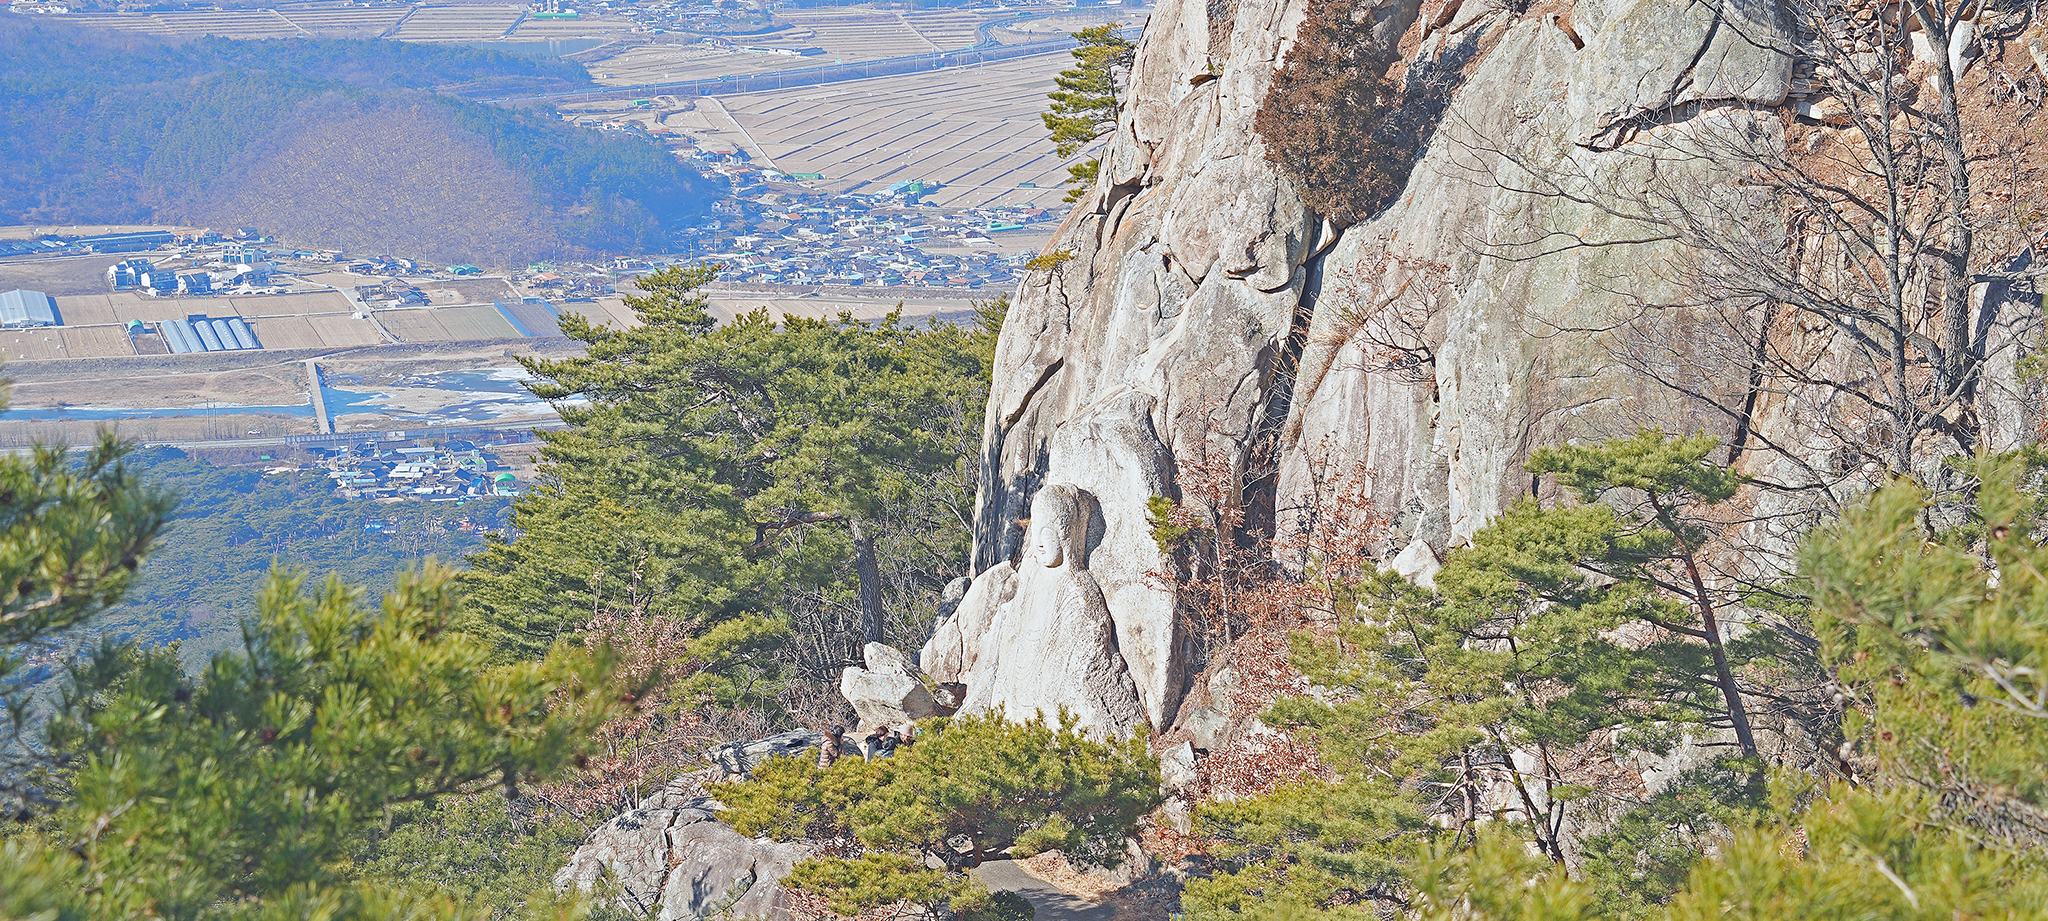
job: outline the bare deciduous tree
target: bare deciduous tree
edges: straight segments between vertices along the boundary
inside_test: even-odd
[[[1531,260],[1569,249],[1629,243],[1670,243],[1679,255],[1660,270],[1683,294],[1677,303],[1656,303],[1634,291],[1617,292],[1635,309],[1605,330],[1621,364],[1726,416],[1736,434],[1730,460],[1749,450],[1771,451],[1801,482],[1781,484],[1834,494],[1837,484],[1870,468],[1925,479],[1939,475],[1941,459],[1985,446],[1979,403],[1987,359],[2017,345],[2000,313],[2032,286],[2040,198],[2027,192],[2032,173],[2018,107],[1997,111],[1998,88],[2019,83],[1995,64],[1998,44],[2026,25],[2028,13],[1974,0],[1907,0],[1897,5],[1792,0],[1794,46],[1780,49],[1796,61],[1795,101],[1780,109],[1707,108],[1687,113],[1644,113],[1617,153],[1636,159],[1631,169],[1595,168],[1588,156],[1547,164],[1504,144],[1490,147],[1489,180],[1526,193],[1565,199],[1641,228],[1630,240],[1599,240],[1548,230],[1520,239],[1487,241],[1491,255]],[[1769,432],[1756,424],[1766,406],[1776,406],[1796,424]],[[1980,188],[1982,173],[2000,177],[1998,188]]]

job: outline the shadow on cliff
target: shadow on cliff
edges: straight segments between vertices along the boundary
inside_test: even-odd
[[[1403,156],[1385,194],[1366,209],[1363,222],[1378,218],[1405,193],[1409,177],[1446,114],[1452,101],[1467,80],[1470,64],[1478,57],[1482,30],[1475,29],[1434,57],[1412,62],[1403,78],[1399,103],[1375,129],[1370,140],[1370,148]]]

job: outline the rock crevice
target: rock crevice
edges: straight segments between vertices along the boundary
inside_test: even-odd
[[[1310,0],[1241,0],[1227,7],[1177,0],[1161,5],[1141,41],[1121,122],[1105,148],[1101,177],[1047,247],[1066,258],[1023,283],[998,346],[977,508],[974,602],[939,629],[922,660],[938,680],[964,682],[968,708],[1090,707],[1120,730],[1171,728],[1195,646],[1155,574],[1169,569],[1146,520],[1151,497],[1180,498],[1176,472],[1190,459],[1224,457],[1236,471],[1271,466],[1247,512],[1294,508],[1337,468],[1358,470],[1359,486],[1394,525],[1386,549],[1418,576],[1530,485],[1520,466],[1534,446],[1631,430],[1642,418],[1709,432],[1729,427],[1618,368],[1600,334],[1634,300],[1677,299],[1661,271],[1675,251],[1621,215],[1545,189],[1543,170],[1623,184],[1662,176],[1709,183],[1723,167],[1707,158],[1659,161],[1629,143],[1649,133],[1684,131],[1703,114],[1735,120],[1788,99],[1795,59],[1789,18],[1777,0],[1583,0],[1572,8],[1571,32],[1538,16],[1467,2],[1424,40],[1421,4],[1407,0],[1366,3],[1374,41],[1406,50],[1401,114],[1371,153],[1410,162],[1400,191],[1378,214],[1340,231],[1304,206],[1294,183],[1275,168],[1252,124]],[[1087,570],[1107,607],[1111,641],[1052,634],[1004,612],[1052,611],[1054,588],[1025,576],[1026,521],[1044,484],[1060,484],[1092,498],[1100,520],[1090,525]],[[1104,682],[1132,681],[1143,717],[1106,718],[1101,687],[1059,686],[1004,672],[1000,661],[1056,654],[1075,641],[1102,650]],[[1419,358],[1392,369],[1384,345],[1361,333],[1361,311],[1385,300],[1414,315]],[[1528,242],[1574,243],[1538,260]]]

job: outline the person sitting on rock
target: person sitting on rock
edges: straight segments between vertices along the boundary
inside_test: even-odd
[[[894,730],[877,730],[873,746],[874,758],[879,759],[891,757],[899,745],[899,737]]]
[[[821,769],[829,768],[846,753],[843,727],[834,726],[825,731],[825,737],[820,744],[817,765]]]

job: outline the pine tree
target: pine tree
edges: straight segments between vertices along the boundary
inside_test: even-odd
[[[346,858],[391,806],[492,789],[517,798],[523,784],[563,769],[578,755],[591,730],[620,706],[604,654],[563,649],[544,661],[489,666],[490,649],[449,629],[456,609],[449,571],[431,567],[398,583],[377,611],[361,605],[360,594],[331,579],[310,597],[298,577],[277,572],[263,590],[241,654],[219,654],[199,676],[187,676],[173,649],[114,648],[85,660],[48,732],[48,747],[63,759],[64,802],[38,828],[0,853],[0,880],[14,874],[62,896],[53,903],[88,917],[460,917],[466,910],[439,894],[355,879]],[[0,916],[14,911],[0,892]]]
[[[1633,615],[1677,636],[1699,641],[1711,651],[1712,670],[1709,676],[1722,698],[1726,715],[1744,756],[1754,758],[1759,753],[1720,620],[1731,591],[1715,584],[1717,574],[1709,557],[1716,524],[1704,511],[1733,497],[1743,478],[1706,458],[1719,447],[1710,435],[1675,440],[1647,430],[1598,445],[1538,449],[1527,466],[1532,473],[1553,474],[1588,507],[1606,501],[1621,507],[1623,517],[1615,523],[1602,554],[1579,562],[1583,568],[1691,610],[1679,610],[1644,599]]]
[[[2048,727],[2041,667],[2048,648],[2048,545],[2043,545],[2043,454],[2032,451],[1960,464],[1978,476],[1974,502],[1960,527],[1935,528],[1932,521],[1955,521],[1956,506],[1905,479],[1883,488],[1803,543],[1800,574],[1810,587],[1823,658],[1847,704],[1839,777],[1830,781],[1781,771],[1772,781],[1768,813],[1752,824],[1730,822],[1711,859],[1703,855],[1667,904],[1655,907],[1605,896],[1594,882],[1604,868],[1588,865],[1577,875],[1537,866],[1517,840],[1487,834],[1475,849],[1442,855],[1416,872],[1426,917],[1475,921],[1659,918],[1675,921],[1799,919],[1834,921],[2038,918],[2048,914],[2048,783],[2039,766],[2048,759]],[[1616,857],[1589,851],[1589,861]]]
[[[1908,481],[1890,485],[1805,545],[1801,567],[1812,583],[1822,650],[1848,703],[1843,732],[1863,757],[1850,760],[1849,768],[1921,794],[1938,804],[1932,820],[1973,830],[2001,849],[2048,853],[2048,676],[2048,547],[2041,542],[2048,519],[2042,480],[2048,457],[2036,450],[1967,464],[1978,477],[1973,518],[1958,529],[1930,533],[1938,498]]]
[[[1086,862],[1115,867],[1142,817],[1158,804],[1158,765],[1141,737],[1107,744],[1081,734],[1068,714],[1052,725],[1039,718],[1016,724],[997,714],[925,722],[915,745],[877,762],[847,759],[823,770],[810,758],[778,759],[756,769],[751,780],[720,791],[726,818],[743,834],[837,842],[838,850],[801,862],[784,884],[825,899],[838,913],[854,915],[897,902],[951,910],[969,917],[1001,917],[1001,906],[959,871],[1005,849],[1023,857],[1053,849]],[[927,870],[929,862],[949,869]]]
[[[1683,727],[1740,722],[1742,699],[1724,693],[1746,653],[1717,651],[1710,625],[1728,593],[1702,592],[1713,517],[1739,484],[1739,476],[1708,462],[1711,438],[1672,439],[1648,432],[1599,444],[1536,452],[1529,469],[1557,475],[1576,500],[1546,505],[1530,498],[1515,503],[1448,557],[1429,590],[1387,573],[1323,592],[1339,603],[1335,636],[1298,636],[1293,661],[1320,694],[1276,701],[1266,719],[1312,739],[1335,780],[1304,782],[1251,801],[1203,807],[1197,818],[1224,871],[1187,889],[1191,918],[1258,916],[1253,906],[1285,905],[1284,916],[1306,918],[1360,918],[1406,903],[1427,846],[1468,849],[1484,835],[1510,833],[1556,864],[1567,860],[1566,823],[1576,809],[1622,813],[1613,834],[1587,844],[1626,869],[1613,885],[1659,903],[1697,859],[1698,842],[1753,814],[1762,792],[1754,760],[1718,765],[1635,807],[1621,810],[1571,774],[1569,754],[1620,729],[1623,745],[1665,749]],[[1503,830],[1482,797],[1504,785],[1519,816]],[[1663,818],[1689,809],[1689,824]]]
[[[52,758],[34,735],[33,702],[16,679],[34,677],[33,671],[23,675],[24,653],[39,648],[113,606],[132,583],[141,562],[168,521],[176,498],[163,490],[146,487],[128,463],[130,448],[106,431],[96,445],[81,456],[62,448],[41,446],[27,453],[0,457],[0,707],[0,814],[49,805]]]
[[[1083,29],[1073,34],[1081,44],[1071,52],[1077,64],[1060,72],[1054,79],[1058,88],[1048,95],[1052,103],[1041,117],[1051,134],[1058,157],[1069,158],[1115,128],[1122,99],[1123,84],[1135,59],[1135,44],[1119,34],[1123,24],[1113,22]],[[1100,161],[1098,157],[1070,167],[1070,182],[1077,187],[1067,198],[1073,200],[1092,183],[1099,171]]]
[[[719,325],[697,291],[714,269],[668,269],[638,280],[643,293],[628,299],[642,323],[624,330],[567,317],[564,332],[588,345],[585,357],[525,362],[541,380],[534,392],[556,403],[570,429],[544,434],[543,483],[515,506],[519,539],[497,544],[475,558],[469,582],[476,627],[510,657],[532,657],[606,610],[673,619],[700,630],[740,618],[789,627],[783,606],[793,594],[812,593],[819,606],[857,611],[849,636],[821,628],[804,636],[835,644],[819,658],[834,673],[863,642],[883,640],[888,631],[900,566],[963,559],[961,514],[972,479],[962,465],[964,432],[977,437],[987,358],[980,343],[989,333],[942,325],[918,331],[892,315],[878,322],[771,317],[762,309]],[[767,676],[759,662],[743,685]],[[924,574],[942,585],[951,572]]]

